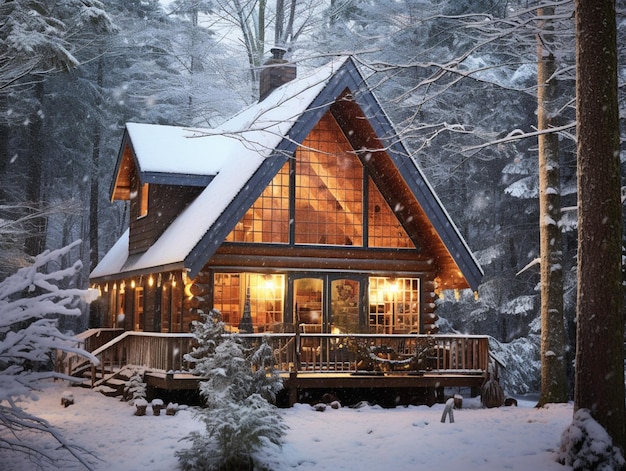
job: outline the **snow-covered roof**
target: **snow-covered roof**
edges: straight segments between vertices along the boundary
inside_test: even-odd
[[[332,76],[347,59],[343,57],[326,64],[305,77],[294,80],[278,88],[262,101],[250,106],[215,128],[194,128],[134,123],[127,123],[126,130],[132,143],[139,173],[161,173],[199,175],[216,175],[235,160],[252,156],[268,157],[284,137],[288,135],[290,129]]]
[[[259,168],[265,159],[269,158],[281,142],[288,138],[291,128],[308,108],[333,75],[345,63],[346,57],[333,61],[306,76],[292,81],[278,88],[262,101],[245,109],[218,127],[210,129],[128,123],[126,129],[127,136],[132,145],[139,174],[158,173],[213,176],[211,182],[203,191],[176,219],[147,251],[141,254],[129,257],[128,230],[91,272],[91,278],[102,278],[124,272],[140,271],[156,267],[183,266],[184,260],[217,221],[219,217]]]

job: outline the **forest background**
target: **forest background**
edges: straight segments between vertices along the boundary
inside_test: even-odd
[[[69,284],[85,288],[90,271],[127,227],[127,204],[110,202],[110,183],[126,121],[212,128],[258,98],[258,71],[276,44],[288,49],[287,58],[297,64],[299,76],[339,54],[353,54],[373,90],[486,272],[478,292],[444,293],[438,310],[440,331],[492,335],[492,348],[506,365],[504,387],[513,394],[540,390],[539,193],[537,128],[537,65],[539,44],[555,58],[551,123],[558,140],[560,176],[563,290],[570,382],[573,388],[576,293],[576,247],[575,39],[572,1],[510,0],[205,0],[131,0],[85,1],[3,0],[0,7],[0,73],[0,280],[47,248],[55,249],[83,239],[61,263],[82,259],[85,267]],[[626,134],[626,4],[617,1],[621,142]],[[536,14],[543,7],[550,8],[550,36],[541,34],[546,18]],[[86,314],[77,325],[74,320],[60,328],[81,332],[89,324]]]

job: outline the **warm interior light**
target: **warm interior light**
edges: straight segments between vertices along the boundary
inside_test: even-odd
[[[274,289],[275,287],[274,280],[272,276],[273,275],[267,275],[265,276],[264,285],[265,289],[270,290]]]
[[[131,283],[131,289],[134,289],[136,285],[134,280],[132,280]]]
[[[399,291],[399,288],[397,280],[393,278],[390,278],[388,283],[387,288],[388,291],[393,293]]]
[[[154,284],[154,280],[152,276],[151,274],[148,280],[148,284],[151,288]]]

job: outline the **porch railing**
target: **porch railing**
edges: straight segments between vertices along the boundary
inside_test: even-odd
[[[488,336],[441,335],[317,334],[285,333],[267,334],[239,334],[251,346],[260,343],[263,338],[267,338],[274,352],[278,370],[286,372],[314,372],[335,373],[374,370],[396,372],[417,370],[442,374],[483,374],[488,371],[489,363]],[[99,368],[103,375],[125,365],[132,365],[168,372],[190,372],[194,365],[184,359],[185,354],[190,352],[197,343],[193,334],[177,334],[126,332],[90,352],[100,360]],[[92,381],[95,376],[96,366],[92,367]]]
[[[152,333],[127,331],[90,353],[100,360],[99,368],[103,378],[106,372],[114,371],[126,365],[131,365],[165,371],[189,371],[193,367],[184,358],[185,354],[190,352],[197,343],[194,335],[182,333],[173,334],[161,333]],[[92,365],[92,384],[95,378],[96,365]]]
[[[89,329],[75,336],[74,338],[76,342],[75,347],[82,349],[88,352],[93,352],[103,345],[108,343],[125,332],[123,329],[107,328],[101,328],[99,329]],[[76,370],[81,366],[88,366],[89,362],[79,353],[57,349],[55,352],[55,371],[65,374],[69,376],[76,373]]]

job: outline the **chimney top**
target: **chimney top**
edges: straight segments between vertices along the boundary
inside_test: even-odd
[[[271,52],[273,57],[269,60],[283,60],[284,56],[287,51],[287,49],[283,47],[279,46],[275,46],[269,50]]]
[[[275,46],[271,49],[272,57],[265,62],[262,67],[259,75],[260,85],[260,91],[259,102],[264,99],[274,90],[284,84],[296,78],[297,73],[295,65],[283,58],[288,49],[279,46]]]

